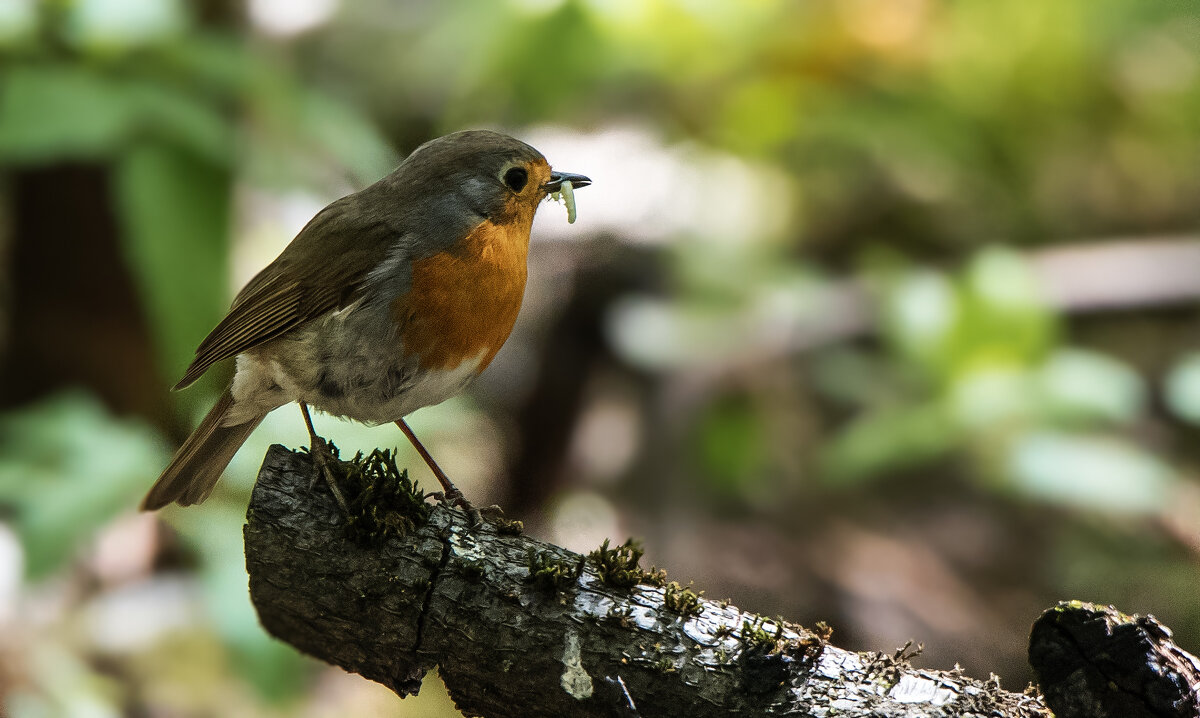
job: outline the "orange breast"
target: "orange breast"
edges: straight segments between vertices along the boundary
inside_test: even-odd
[[[488,365],[510,334],[521,306],[527,274],[528,224],[517,222],[504,226],[484,221],[454,249],[413,262],[411,290],[392,304],[392,313],[400,326],[405,352],[419,355],[421,367],[427,369],[453,369],[464,361],[482,356],[479,371]]]

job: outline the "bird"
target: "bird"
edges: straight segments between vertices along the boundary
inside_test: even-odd
[[[587,176],[553,170],[541,152],[512,136],[488,130],[465,130],[430,140],[410,153],[393,172],[362,190],[336,200],[317,213],[280,254],[236,295],[227,314],[198,346],[194,359],[173,390],[187,388],[218,362],[233,358],[237,365],[232,381],[147,492],[140,508],[155,511],[173,502],[186,507],[206,500],[233,456],[269,412],[292,401],[299,405],[308,431],[314,463],[345,513],[348,507],[329,469],[331,450],[313,427],[309,408],[371,425],[396,423],[441,483],[445,500],[470,512],[478,523],[478,513],[440,468],[404,420],[410,413],[458,394],[489,365],[510,334],[523,301],[531,224],[539,206],[548,195],[590,185]]]

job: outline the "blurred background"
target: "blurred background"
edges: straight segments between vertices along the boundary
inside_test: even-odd
[[[525,307],[509,344],[467,395],[412,415],[413,427],[476,504],[500,503],[534,535],[581,551],[634,534],[645,541],[648,562],[748,610],[833,625],[838,646],[890,651],[911,638],[927,646],[919,664],[1002,676],[1006,689],[1025,687],[1028,625],[1057,600],[1077,597],[1159,616],[1193,652],[1200,641],[1200,6],[1188,0],[1063,0],[1011,4],[984,0],[477,0],[453,3],[362,0],[0,0],[0,714],[12,716],[457,716],[434,675],[420,696],[402,702],[377,685],[303,658],[261,630],[246,595],[240,531],[252,481],[267,445],[308,443],[298,410],[282,407],[252,437],[206,505],[143,516],[136,503],[231,374],[225,365],[184,393],[167,392],[240,286],[271,259],[323,204],[377,180],[423,140],[468,127],[500,128],[532,143],[558,168],[590,175],[574,226],[550,203],[535,222]],[[355,426],[318,416],[317,429],[344,449],[395,446],[420,483],[434,482],[396,428]]]

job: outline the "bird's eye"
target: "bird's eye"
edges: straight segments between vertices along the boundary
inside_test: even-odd
[[[518,167],[513,167],[504,174],[503,180],[505,184],[515,192],[519,192],[526,186],[528,179],[528,173],[524,168]]]

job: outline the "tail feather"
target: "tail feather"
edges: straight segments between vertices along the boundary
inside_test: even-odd
[[[178,451],[147,494],[141,505],[141,510],[155,510],[174,502],[184,506],[200,503],[208,497],[229,462],[264,417],[259,417],[248,422],[225,427],[223,423],[234,403],[230,390],[226,389],[220,399]]]

